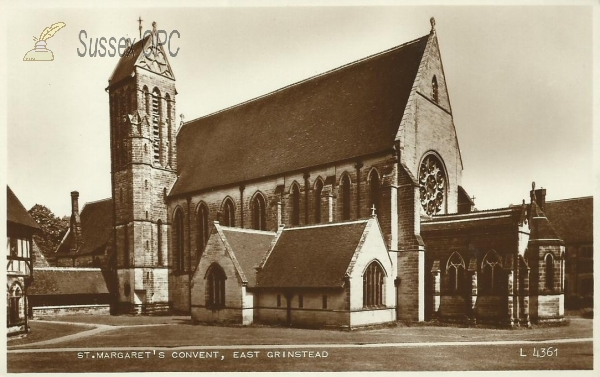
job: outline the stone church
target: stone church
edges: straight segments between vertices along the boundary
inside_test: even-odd
[[[545,190],[532,188],[528,204],[478,212],[461,183],[462,160],[433,18],[429,34],[240,104],[197,119],[176,124],[176,79],[163,48],[156,44],[156,32],[131,46],[130,53],[121,58],[109,79],[111,172],[112,188],[112,234],[103,245],[109,245],[115,312],[149,313],[164,311],[187,313],[199,322],[280,323],[289,325],[351,327],[396,321],[446,320],[472,323],[485,322],[527,326],[532,321],[564,319],[564,245],[544,214]]]

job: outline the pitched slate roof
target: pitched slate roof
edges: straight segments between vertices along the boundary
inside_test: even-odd
[[[35,269],[34,274],[34,279],[28,290],[28,295],[60,295],[83,294],[108,294],[107,284],[100,269],[84,268],[43,268]]]
[[[425,233],[430,231],[447,230],[467,229],[474,228],[503,226],[508,225],[517,225],[520,221],[523,209],[520,206],[516,207],[502,208],[489,210],[475,211],[463,214],[454,214],[436,215],[430,218],[422,219],[421,224],[421,232]]]
[[[344,282],[345,274],[367,226],[369,220],[360,220],[345,223],[341,223],[284,229],[281,233],[258,276],[258,287],[265,288],[309,288],[342,287]]]
[[[112,225],[113,221],[113,200],[110,198],[98,201],[86,203],[80,215],[81,221],[82,244],[76,254],[86,254],[103,251],[112,239],[113,233]],[[70,254],[71,236],[70,230],[63,240],[57,251],[58,254]]]
[[[593,197],[576,198],[545,202],[544,212],[552,225],[560,237],[567,243],[593,243]]]
[[[378,54],[333,70],[244,103],[187,123],[180,129],[177,136],[178,166],[179,177],[169,195],[173,196],[194,191],[268,176],[384,151],[391,150],[428,40],[428,35]]]
[[[564,243],[548,219],[545,214],[537,204],[536,202],[532,202],[530,209],[531,213],[530,222],[530,242],[535,241],[551,242],[555,242],[560,244]]]
[[[145,38],[140,40],[133,44],[131,51],[134,53],[129,52],[124,54],[120,59],[111,76],[109,79],[109,86],[114,85],[122,80],[131,76],[135,69],[135,64],[139,56],[143,50],[143,46],[150,37],[149,35]]]
[[[11,189],[7,185],[7,221],[14,224],[28,227],[34,229],[39,229],[38,225],[35,221],[29,214],[25,208]]]
[[[34,270],[45,267],[50,267],[50,265],[45,258],[35,240],[34,239],[32,243],[32,247],[34,262]]]
[[[247,280],[249,288],[256,286],[256,270],[269,248],[276,234],[273,232],[261,232],[234,228],[222,227],[222,230]]]

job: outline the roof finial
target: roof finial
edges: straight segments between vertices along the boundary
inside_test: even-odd
[[[435,33],[435,18],[433,17],[430,18],[431,28],[431,33]]]
[[[532,190],[535,190],[535,181],[533,181],[532,184]]]
[[[140,15],[138,19],[139,20],[137,20],[139,24],[139,30],[140,40],[142,37],[142,20]]]
[[[157,24],[154,20],[152,23],[152,33],[155,34],[157,33]]]
[[[185,117],[183,113],[181,114],[180,115],[180,125],[181,127],[184,123],[184,121]]]
[[[371,214],[371,215],[374,219],[376,216],[376,208],[374,203],[371,208],[372,213]]]

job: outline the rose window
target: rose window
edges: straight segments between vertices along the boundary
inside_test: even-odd
[[[433,215],[437,213],[441,210],[444,199],[445,184],[445,178],[442,166],[439,160],[433,156],[428,156],[422,163],[419,170],[420,202],[423,208],[428,215]]]

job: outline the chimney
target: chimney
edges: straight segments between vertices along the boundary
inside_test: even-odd
[[[542,188],[538,189],[535,189],[535,182],[532,182],[532,189],[530,192],[531,202],[535,202],[539,208],[544,212],[545,206],[546,189]]]
[[[79,194],[77,191],[71,191],[71,203],[72,211],[70,221],[71,243],[71,250],[76,251],[82,243],[81,236],[81,222],[79,214],[79,206],[78,202]]]
[[[536,202],[542,211],[545,211],[545,205],[546,189],[542,188],[535,190],[535,194]]]

